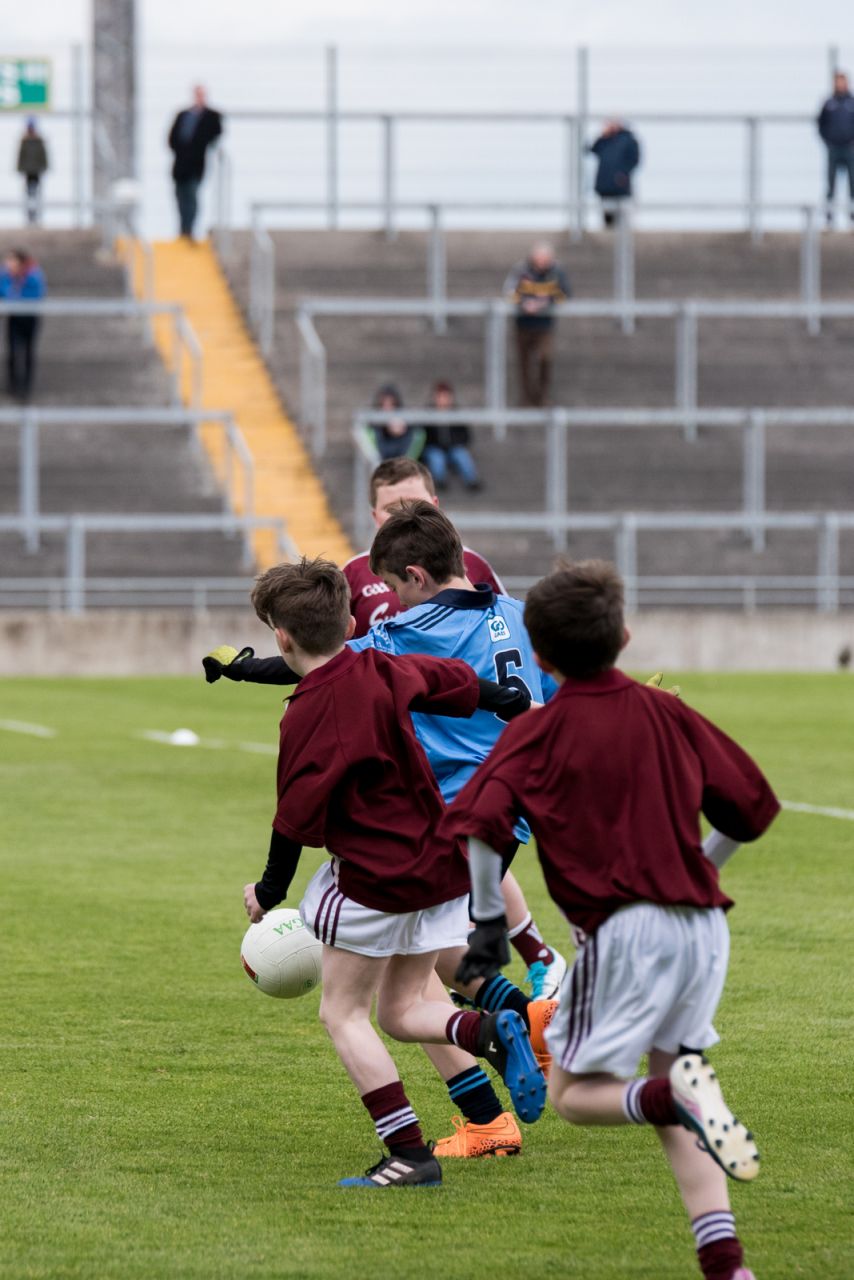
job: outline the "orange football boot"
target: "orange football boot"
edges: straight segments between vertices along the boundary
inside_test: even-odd
[[[455,1131],[453,1135],[437,1142],[433,1148],[433,1154],[439,1158],[460,1158],[501,1157],[519,1154],[522,1146],[522,1136],[515,1118],[511,1113],[505,1112],[488,1124],[477,1125],[472,1122],[464,1122],[460,1116],[454,1116],[452,1121]]]
[[[545,1041],[545,1032],[553,1018],[558,1006],[558,1000],[540,1000],[529,1003],[527,1010],[527,1014],[530,1026],[530,1039],[535,1058],[544,1075],[548,1078],[552,1058]]]

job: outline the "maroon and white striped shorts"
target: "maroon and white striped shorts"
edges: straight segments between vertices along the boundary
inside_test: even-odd
[[[574,965],[562,982],[559,1006],[545,1036],[556,1064],[572,1075],[601,1072],[628,1078],[635,1074],[641,1057],[653,1048],[676,1054],[682,1046],[702,1051],[718,1041],[712,1022],[726,978],[730,938],[723,910],[659,906],[649,903],[636,903],[613,914],[579,948]]]
[[[300,914],[305,925],[323,944],[373,957],[420,954],[466,945],[469,931],[468,895],[426,909],[408,913],[385,913],[362,905],[345,896],[338,887],[337,859],[333,858],[318,869],[306,888],[300,907]]]

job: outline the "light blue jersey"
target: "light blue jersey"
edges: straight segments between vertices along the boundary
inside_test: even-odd
[[[537,703],[547,701],[557,689],[555,682],[539,670],[523,620],[523,603],[481,587],[475,590],[445,589],[426,603],[411,608],[375,626],[364,636],[349,642],[349,647],[357,651],[370,647],[392,654],[425,654],[433,657],[462,659],[472,667],[478,676],[509,687],[524,688]],[[445,802],[450,803],[489,753],[505,726],[495,713],[479,710],[467,719],[413,713],[413,725],[428,758]],[[519,839],[528,840],[528,829],[519,827]]]

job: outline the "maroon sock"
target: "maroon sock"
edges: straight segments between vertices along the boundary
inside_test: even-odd
[[[538,929],[530,914],[522,926],[517,932],[508,933],[509,940],[528,967],[539,961],[546,965],[550,965],[554,959],[554,952],[546,946]]]
[[[717,1240],[698,1249],[698,1260],[705,1280],[731,1280],[734,1273],[743,1263],[743,1249],[737,1236]]]
[[[482,1015],[476,1012],[458,1011],[449,1018],[445,1033],[449,1043],[456,1045],[474,1056],[478,1056],[478,1041]]]
[[[639,1091],[638,1100],[642,1114],[648,1123],[658,1126],[678,1125],[680,1121],[673,1103],[670,1081],[666,1078],[649,1078]]]
[[[397,1148],[421,1148],[425,1146],[419,1122],[405,1094],[402,1084],[399,1080],[362,1095],[362,1100],[374,1123],[378,1137],[388,1146],[393,1145]]]

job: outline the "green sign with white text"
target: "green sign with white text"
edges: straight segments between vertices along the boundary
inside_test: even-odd
[[[50,107],[51,65],[50,60],[42,58],[16,58],[0,56],[0,110],[21,110],[46,109]]]

